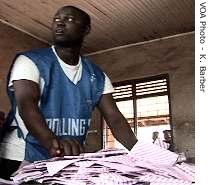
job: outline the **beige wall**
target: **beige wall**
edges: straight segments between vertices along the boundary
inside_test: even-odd
[[[183,36],[179,36],[149,43],[106,52],[105,53],[97,54],[90,56],[101,68],[105,70],[113,82],[121,81],[131,79],[136,79],[165,73],[169,74],[171,101],[172,119],[175,143],[179,151],[187,152],[189,156],[187,157],[194,157],[194,136],[195,138],[194,130],[195,126],[194,125],[194,71],[194,32]]]
[[[14,57],[16,52],[18,52],[34,48],[42,47],[46,47],[47,45],[21,32],[6,25],[2,23],[0,23],[0,110],[3,110],[7,112],[9,108],[9,104],[8,99],[6,93],[6,76],[10,65]]]

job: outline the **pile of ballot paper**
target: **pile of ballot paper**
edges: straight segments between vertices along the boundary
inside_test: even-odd
[[[78,156],[66,156],[61,158],[59,157],[44,161],[40,161],[32,163],[21,168],[13,178],[12,178],[15,184],[20,184],[24,182],[33,181],[44,184],[82,185],[135,185],[139,184],[150,185],[191,185],[194,181],[195,170],[193,166],[183,162],[181,163],[177,163],[178,155],[165,149],[153,144],[138,141],[131,151],[124,150],[120,149],[104,150],[94,153],[85,153]]]

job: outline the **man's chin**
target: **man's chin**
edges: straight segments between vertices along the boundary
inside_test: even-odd
[[[67,44],[67,42],[59,41],[55,41],[55,45],[62,47],[71,47],[73,45],[68,42]]]
[[[55,40],[55,45],[62,47],[66,47],[67,48],[76,46],[81,45],[82,42],[78,42],[77,40],[77,42],[69,41],[68,42],[59,40]]]

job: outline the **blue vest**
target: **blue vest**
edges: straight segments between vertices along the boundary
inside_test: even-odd
[[[92,111],[99,102],[104,89],[105,75],[97,66],[89,61],[90,60],[82,56],[82,76],[80,81],[75,85],[64,73],[56,57],[51,48],[40,49],[21,53],[18,55],[24,55],[30,58],[36,65],[40,73],[41,78],[43,78],[45,83],[42,95],[40,101],[40,109],[50,129],[60,138],[76,138],[83,145],[87,131],[90,125]],[[25,160],[32,162],[38,160],[42,160],[50,158],[48,151],[39,144],[38,140],[28,133],[25,139],[26,143],[25,156]],[[8,89],[8,93],[12,104],[12,115],[15,116],[16,101],[15,103],[14,93]]]

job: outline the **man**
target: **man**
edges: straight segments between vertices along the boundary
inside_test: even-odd
[[[152,136],[153,140],[153,144],[160,146],[161,148],[168,149],[170,145],[169,146],[169,142],[168,144],[165,140],[159,138],[159,132],[155,131],[155,133],[154,131]],[[164,134],[164,131],[163,132]]]
[[[168,144],[168,150],[173,151],[174,151],[174,145],[172,141],[171,130],[165,130],[163,131],[164,137],[164,142]]]
[[[158,138],[159,140],[159,132],[158,131],[154,131],[152,134],[153,143],[152,141],[153,145]]]
[[[22,53],[17,56],[9,77],[8,91],[12,105],[13,121],[13,125],[17,125],[18,129],[10,133],[11,137],[7,136],[2,144],[2,148],[6,148],[11,151],[6,155],[2,154],[3,160],[14,159],[14,154],[8,157],[14,150],[15,143],[23,148],[20,152],[19,161],[23,155],[25,160],[31,162],[50,158],[55,156],[74,155],[78,155],[83,152],[83,146],[86,134],[90,124],[91,113],[95,107],[98,107],[117,140],[123,144],[129,150],[133,147],[137,140],[126,120],[117,108],[112,96],[113,88],[109,79],[97,66],[89,61],[89,59],[80,56],[80,50],[84,39],[90,31],[90,18],[87,13],[73,6],[65,6],[58,10],[53,20],[52,28],[54,44],[51,48],[41,49]],[[19,108],[16,113],[16,106]],[[24,138],[24,143],[20,137]]]

